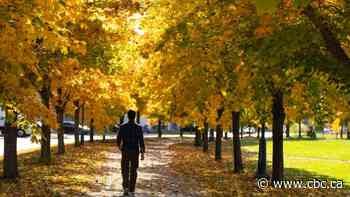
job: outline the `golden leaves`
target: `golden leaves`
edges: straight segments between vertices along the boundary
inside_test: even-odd
[[[83,148],[74,148],[70,145],[66,146],[66,154],[55,158],[50,165],[43,165],[37,162],[37,157],[40,153],[40,151],[36,151],[31,153],[27,153],[19,155],[18,162],[21,178],[16,181],[8,181],[2,180],[0,187],[0,196],[7,196],[8,193],[11,196],[58,196],[62,195],[71,196],[77,196],[86,195],[86,192],[95,190],[100,186],[96,179],[104,175],[103,165],[106,160],[106,154],[109,152],[114,152],[116,146],[111,143],[86,143]]]
[[[272,16],[268,14],[265,14],[260,17],[260,24],[255,30],[255,34],[258,38],[263,37],[265,37],[271,34],[272,34],[273,30],[272,23]]]

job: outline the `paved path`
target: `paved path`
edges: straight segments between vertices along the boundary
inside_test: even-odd
[[[26,136],[28,137],[18,137],[17,140],[17,153],[24,153],[31,152],[35,150],[40,149],[40,143],[32,142],[31,140],[31,136]],[[65,144],[73,144],[74,142],[74,135],[72,134],[66,134],[64,135],[65,139]],[[57,146],[58,140],[57,138],[57,134],[53,133],[52,135],[51,133],[51,146]],[[4,137],[0,135],[0,157],[3,156],[4,150],[3,152],[4,144]],[[114,139],[116,138],[116,134],[107,134],[105,139]],[[173,137],[177,137],[180,135],[176,134],[165,134],[162,136],[168,138]],[[145,134],[145,138],[154,138],[158,136],[157,134]],[[98,140],[102,140],[102,135],[96,135],[95,134],[94,139]],[[190,134],[185,134],[184,137],[194,137],[194,135]],[[88,141],[89,139],[89,135],[85,135],[85,140]]]
[[[17,149],[18,153],[23,153],[30,152],[32,151],[40,148],[40,144],[31,141],[31,137],[29,136],[27,137],[21,137],[17,138]],[[65,144],[73,144],[74,142],[74,135],[70,134],[65,134]],[[0,157],[3,156],[4,141],[3,136],[0,136]],[[51,137],[51,145],[56,147],[57,143],[57,134],[52,134]],[[163,134],[162,137],[167,138],[175,138],[179,137],[179,134],[175,133],[173,134]],[[149,134],[145,134],[145,138],[154,138],[158,136],[157,134],[153,133]],[[106,138],[111,139],[116,138],[115,134],[108,134]],[[194,134],[187,134],[187,133],[182,136],[186,137],[194,137]],[[102,135],[95,135],[94,139],[102,139]],[[271,135],[269,131],[266,135],[267,138],[271,137]],[[89,135],[85,135],[85,140],[89,139]],[[232,138],[232,134],[230,133],[229,132],[228,137]],[[256,135],[251,135],[254,136]]]
[[[184,185],[189,184],[183,178],[175,175],[169,167],[169,164],[174,153],[169,148],[170,145],[180,141],[177,139],[170,139],[170,138],[161,140],[149,138],[150,139],[146,139],[146,151],[145,160],[140,161],[140,166],[138,170],[138,175],[136,187],[136,196],[145,197],[155,196],[160,197],[169,197],[176,196],[180,197],[195,196],[201,196],[200,194],[192,193],[185,191],[181,191],[185,188]],[[104,167],[105,175],[96,178],[96,182],[102,187],[101,191],[95,192],[90,192],[87,196],[104,196],[108,197],[113,196],[122,196],[122,188],[121,183],[122,181],[120,165],[121,156],[120,151],[116,150],[108,155],[109,160]]]

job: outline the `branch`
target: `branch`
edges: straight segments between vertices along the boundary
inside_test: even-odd
[[[336,38],[335,34],[330,30],[333,29],[330,25],[326,23],[326,19],[324,17],[316,15],[316,10],[310,5],[309,5],[305,8],[304,13],[310,20],[320,32],[325,42],[327,48],[330,53],[341,63],[343,68],[345,69],[346,68],[350,69],[350,59],[343,48],[342,49],[341,45],[340,41]]]

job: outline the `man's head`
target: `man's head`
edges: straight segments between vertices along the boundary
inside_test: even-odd
[[[129,121],[135,121],[136,113],[135,111],[131,110],[130,109],[127,113],[127,114]]]

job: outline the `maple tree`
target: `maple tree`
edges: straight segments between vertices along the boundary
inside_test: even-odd
[[[181,126],[196,123],[195,140],[198,146],[203,138],[203,151],[208,152],[209,142],[213,135],[208,140],[208,130],[215,127],[215,160],[221,160],[223,131],[232,129],[233,137],[232,161],[235,172],[243,172],[243,164],[239,131],[245,126],[261,129],[257,176],[266,177],[266,148],[265,129],[272,125],[273,151],[272,180],[283,180],[283,125],[289,137],[289,126],[296,121],[299,125],[299,137],[301,137],[301,121],[306,118],[317,127],[310,135],[314,136],[323,130],[324,123],[332,123],[334,130],[339,130],[339,125],[349,121],[349,82],[345,79],[349,74],[349,21],[350,6],[348,1],[306,1],[288,0],[250,1],[246,0],[226,1],[217,0],[175,1],[166,0],[132,1],[88,1],[76,0],[54,1],[0,1],[0,14],[0,63],[0,102],[9,114],[7,120],[19,113],[32,122],[40,121],[42,125],[39,130],[42,162],[49,163],[51,156],[50,138],[52,129],[57,129],[59,155],[65,152],[63,121],[65,113],[75,117],[75,146],[84,145],[84,133],[80,132],[79,125],[85,126],[86,119],[90,124],[90,140],[93,141],[93,132],[104,130],[115,122],[129,108],[136,109],[139,123],[141,114],[146,115],[154,122],[158,122],[158,136],[162,137],[161,124],[170,120]],[[4,151],[11,150],[10,155],[15,155],[15,133],[11,125],[17,121],[14,117],[12,123],[8,121],[5,139],[11,145]],[[16,162],[16,157],[5,157],[5,173],[10,172],[9,177],[17,177],[17,170],[7,168],[11,162]]]
[[[274,154],[273,179],[281,179],[283,175],[283,127],[287,114],[287,127],[294,119],[300,123],[302,118],[309,116],[316,117],[321,114],[313,114],[309,107],[313,99],[319,99],[320,95],[307,95],[299,97],[303,88],[313,91],[311,87],[303,87],[303,78],[307,78],[311,68],[322,71],[330,71],[329,66],[334,64],[338,61],[323,49],[323,43],[324,35],[318,33],[312,24],[316,22],[302,12],[315,4],[310,1],[304,5],[297,2],[286,1],[281,4],[276,1],[263,2],[256,1],[254,5],[246,1],[228,2],[215,1],[197,2],[181,2],[182,9],[178,9],[179,4],[163,1],[167,8],[158,12],[163,16],[156,19],[155,25],[166,24],[167,29],[159,31],[152,31],[154,27],[148,27],[154,21],[146,20],[149,24],[145,24],[146,40],[155,39],[147,43],[142,53],[150,59],[149,65],[156,75],[151,79],[156,79],[157,83],[153,83],[157,88],[151,87],[152,92],[162,98],[156,101],[163,101],[162,107],[176,109],[180,119],[202,121],[207,119],[212,127],[217,127],[217,145],[216,158],[220,160],[220,128],[222,124],[227,126],[227,121],[221,122],[221,110],[225,109],[223,113],[231,109],[235,112],[239,112],[242,107],[262,98],[257,97],[253,102],[250,96],[250,82],[261,77],[266,85],[262,87],[254,86],[267,90],[266,96],[271,102],[273,118]],[[257,111],[258,115],[265,125],[269,105]],[[237,82],[237,76],[241,76],[242,80]],[[237,134],[234,143],[239,142]],[[262,5],[269,9],[265,10],[261,8]],[[249,78],[251,72],[254,77]],[[322,121],[329,121],[321,117]],[[253,9],[257,6],[257,12]],[[322,91],[317,88],[316,92]],[[329,109],[323,110],[328,113]],[[237,127],[233,130],[238,132]],[[203,85],[204,89],[199,89]],[[147,35],[150,32],[154,34]]]
[[[34,122],[41,121],[40,135],[41,149],[41,159],[46,163],[50,162],[51,154],[50,142],[51,128],[58,128],[58,153],[63,154],[64,150],[63,131],[62,126],[64,113],[71,108],[71,102],[77,98],[87,103],[89,115],[95,124],[91,126],[98,129],[113,122],[112,117],[117,116],[132,104],[119,77],[112,75],[109,62],[113,57],[111,44],[123,39],[124,28],[110,29],[113,25],[126,20],[131,11],[138,7],[137,3],[125,3],[121,6],[107,1],[97,5],[82,1],[1,1],[2,6],[1,29],[1,38],[5,44],[1,51],[0,55],[2,62],[1,79],[7,79],[1,84],[2,92],[1,102],[6,106],[11,106],[19,113],[23,114],[25,118]],[[116,15],[110,16],[110,21],[102,17],[107,11],[100,12],[102,8],[121,11]],[[17,132],[11,132],[14,136]],[[16,150],[11,152],[16,154]],[[6,167],[7,162],[3,162]]]

